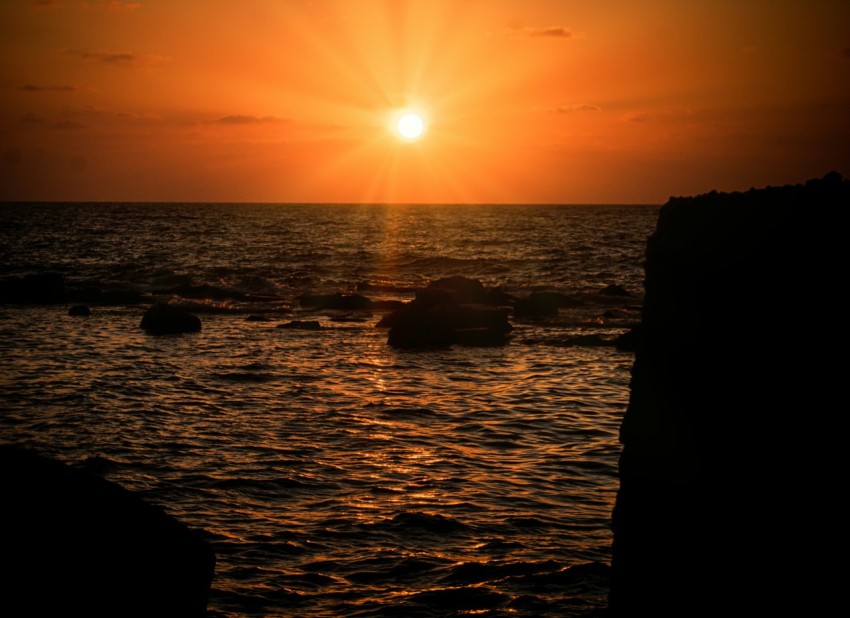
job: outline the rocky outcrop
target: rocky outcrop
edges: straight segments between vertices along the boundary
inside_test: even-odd
[[[141,320],[140,327],[152,335],[160,335],[196,332],[201,330],[201,320],[196,316],[182,309],[165,304],[157,304],[148,309]]]
[[[187,618],[204,616],[216,559],[209,545],[196,533],[162,511],[115,484],[84,471],[12,446],[0,446],[0,477],[4,534],[0,544],[3,575],[0,614],[7,616],[28,615],[34,616],[143,617],[157,616]]]
[[[657,227],[647,246],[645,306],[639,332],[630,343],[637,347],[629,405],[621,429],[620,487],[613,516],[614,537],[610,610],[613,616],[826,615],[828,606],[843,599],[843,586],[829,566],[845,524],[838,521],[838,495],[845,483],[843,433],[836,430],[846,392],[829,351],[840,342],[829,325],[837,307],[828,290],[847,275],[846,213],[850,203],[850,184],[834,173],[802,185],[671,199],[661,210]]]
[[[400,348],[423,348],[448,347],[455,344],[474,346],[495,346],[504,345],[512,328],[508,321],[508,309],[499,308],[477,302],[488,297],[488,293],[480,281],[457,277],[452,277],[434,282],[426,288],[419,290],[415,299],[381,320],[378,326],[390,326],[388,345]]]

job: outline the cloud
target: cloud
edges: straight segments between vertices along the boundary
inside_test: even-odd
[[[141,7],[141,2],[116,0],[101,0],[96,2],[76,2],[73,7],[85,10],[131,11],[135,11]],[[32,0],[31,4],[39,8],[56,8],[64,6],[63,0]]]
[[[114,11],[135,11],[141,7],[141,2],[123,2],[119,0],[103,0],[90,8],[101,8]]]
[[[161,65],[170,61],[168,57],[153,54],[143,55],[127,52],[97,51],[91,51],[84,49],[72,49],[67,52],[86,60],[97,61],[116,66],[127,66],[137,68],[146,68]]]
[[[235,114],[233,115],[226,115],[216,119],[213,122],[222,124],[237,125],[258,124],[265,123],[275,123],[286,122],[286,119],[273,116],[262,116]]]
[[[88,128],[84,124],[74,121],[66,120],[55,123],[50,126],[51,129],[62,130],[77,129],[81,129]]]
[[[579,104],[575,104],[559,106],[550,110],[555,113],[563,114],[581,112],[597,112],[602,110],[601,106],[583,103]]]
[[[19,87],[20,90],[28,92],[74,92],[78,90],[75,86],[67,85],[47,85],[27,84]]]
[[[841,50],[841,55],[845,58],[846,58],[850,59],[850,47],[846,47]]]
[[[652,114],[645,112],[632,112],[627,114],[622,118],[627,122],[639,123],[648,122],[654,120],[655,118]]]
[[[514,27],[508,28],[508,33],[513,36],[519,36],[535,38],[573,38],[575,35],[569,28],[558,26],[536,27],[527,26],[523,27]]]

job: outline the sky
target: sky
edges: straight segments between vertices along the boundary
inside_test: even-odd
[[[663,203],[670,196],[801,182],[834,170],[850,176],[850,3],[845,0],[645,0],[641,1],[571,0],[2,0],[0,14],[0,200],[253,202],[578,203]],[[427,127],[418,140],[403,139],[394,124],[405,110],[419,114]]]

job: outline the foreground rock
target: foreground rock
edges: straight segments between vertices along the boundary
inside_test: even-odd
[[[188,618],[204,616],[216,558],[206,542],[178,521],[119,486],[86,472],[11,446],[0,446],[0,481],[2,485],[4,535],[0,557],[4,573],[0,601],[0,614],[7,616],[167,617]]]
[[[11,277],[0,280],[0,304],[52,304],[64,302],[66,295],[64,278],[60,275],[55,273],[46,273],[44,274],[30,274],[23,277]]]
[[[141,320],[140,327],[152,335],[160,335],[196,332],[201,330],[201,320],[196,316],[184,310],[165,304],[157,304],[148,309]]]
[[[610,607],[613,616],[827,615],[844,600],[842,571],[826,566],[843,557],[844,522],[839,519],[839,494],[843,493],[846,443],[839,419],[846,405],[845,378],[830,358],[839,339],[820,335],[808,337],[804,331],[822,323],[829,301],[823,294],[846,276],[847,248],[844,223],[850,202],[850,183],[833,174],[805,185],[670,200],[661,211],[657,228],[647,247],[645,306],[639,333],[630,343],[637,347],[630,401],[621,429],[620,487],[613,516],[614,537]]]

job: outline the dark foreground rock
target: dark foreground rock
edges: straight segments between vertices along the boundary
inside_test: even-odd
[[[842,572],[826,565],[843,560],[845,526],[838,503],[843,496],[846,442],[840,418],[846,405],[845,381],[829,352],[841,344],[842,335],[805,334],[837,309],[826,291],[847,275],[846,217],[850,201],[850,184],[834,174],[804,185],[669,200],[647,247],[645,306],[639,333],[631,343],[637,347],[629,405],[621,429],[620,487],[613,516],[614,537],[610,613],[615,616],[829,615],[829,606],[844,603]]]
[[[141,320],[140,327],[152,335],[160,335],[196,332],[201,330],[201,319],[182,309],[165,304],[157,304],[148,309]]]
[[[52,304],[64,302],[66,296],[64,279],[61,275],[54,273],[46,273],[44,274],[29,274],[22,277],[10,277],[0,280],[0,304]]]
[[[9,616],[165,617],[188,618],[204,616],[216,559],[209,545],[195,533],[170,516],[117,485],[82,470],[73,469],[61,463],[12,446],[0,446],[0,481],[2,488],[3,533],[0,548],[3,575],[0,598],[0,615]]]

